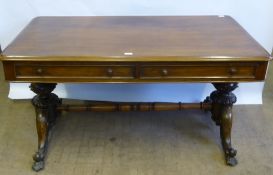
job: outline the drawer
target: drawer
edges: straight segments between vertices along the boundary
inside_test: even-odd
[[[52,82],[57,83],[66,82],[107,83],[135,83],[182,82],[251,82],[264,80],[267,66],[267,62],[189,62],[182,63],[164,62],[157,63],[151,62],[125,62],[121,63],[117,62],[111,62],[107,63],[101,62],[45,62],[33,62],[17,61],[15,62],[3,62],[6,80],[17,82]]]
[[[16,78],[66,78],[70,79],[79,78],[104,79],[131,79],[135,77],[135,67],[130,65],[39,65],[33,64],[35,65],[29,64],[28,65],[22,64],[16,64],[15,67],[15,72]]]
[[[222,78],[237,78],[235,79],[242,78],[255,78],[255,74],[256,68],[254,65],[225,65],[227,66],[219,65],[184,65],[165,65],[167,66],[161,65],[149,65],[145,66],[141,66],[140,78],[144,79],[188,79],[186,78],[195,79],[199,79],[203,77],[213,79],[213,78],[217,79]]]

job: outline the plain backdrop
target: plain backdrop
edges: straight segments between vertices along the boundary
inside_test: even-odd
[[[264,47],[270,52],[273,45],[273,13],[272,9],[273,5],[273,0],[205,0],[193,0],[189,1],[183,0],[90,0],[56,0],[52,1],[48,0],[0,0],[0,43],[4,49],[28,23],[33,18],[37,16],[86,16],[133,15],[230,15],[236,20]],[[139,85],[125,84],[59,84],[54,92],[63,98],[102,100],[125,101],[173,101],[194,102],[202,100],[214,89],[211,84],[205,84],[199,83],[197,84],[143,84]],[[259,83],[241,83],[235,92],[238,98],[237,104],[258,104],[262,103],[262,96],[263,82]],[[22,83],[11,83],[9,97],[13,99],[24,98],[31,98],[34,94],[28,89],[28,84]]]

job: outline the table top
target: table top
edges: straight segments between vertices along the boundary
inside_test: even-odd
[[[33,19],[30,23],[3,52],[1,60],[45,61],[147,61],[245,61],[268,61],[270,54],[258,44],[235,20],[228,16],[124,16],[106,16],[94,17],[38,17]]]

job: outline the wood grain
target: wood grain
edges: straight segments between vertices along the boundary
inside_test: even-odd
[[[115,16],[107,17],[38,17],[32,20],[29,24],[8,47],[4,50],[2,60],[22,60],[47,61],[70,61],[74,60],[81,61],[182,61],[210,61],[214,60],[221,61],[264,61],[268,60],[269,55],[242,27],[229,16],[222,17],[214,16]],[[133,55],[124,55],[124,53],[132,53]]]

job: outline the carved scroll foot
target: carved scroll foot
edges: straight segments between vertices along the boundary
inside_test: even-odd
[[[226,106],[228,107],[223,107],[222,111],[221,109],[221,113],[220,118],[221,116],[220,122],[221,120],[220,127],[220,132],[222,143],[222,144],[224,151],[227,165],[234,166],[238,163],[235,157],[237,152],[233,147],[232,149],[231,140],[231,136],[232,118],[232,107],[230,106]]]
[[[226,164],[230,166],[234,166],[238,164],[238,162],[236,158],[235,157],[237,153],[237,150],[236,150],[232,148],[230,148],[225,154],[226,160]]]
[[[33,162],[32,169],[37,172],[43,169],[44,167],[44,166],[45,150],[43,149],[41,149],[37,151],[33,156],[34,164]]]
[[[33,157],[34,163],[32,167],[33,171],[39,171],[43,169],[44,167],[44,163],[48,146],[49,138],[48,138],[50,134],[52,126],[54,125],[56,120],[57,114],[56,108],[59,103],[59,99],[56,94],[51,93],[57,85],[55,84],[54,84],[32,83],[30,87],[32,91],[36,93],[37,94],[32,100],[32,104],[34,105],[36,113],[36,123],[38,138],[38,151],[35,153]]]
[[[232,147],[231,140],[232,118],[233,117],[232,112],[232,107],[233,105],[236,101],[236,97],[232,92],[234,89],[238,87],[237,83],[217,83],[213,84],[217,90],[211,93],[210,97],[212,104],[212,108],[211,110],[212,114],[212,118],[219,127],[220,125],[220,134],[223,148],[227,165],[231,166],[235,166],[238,162],[236,158],[235,158],[237,151]]]

